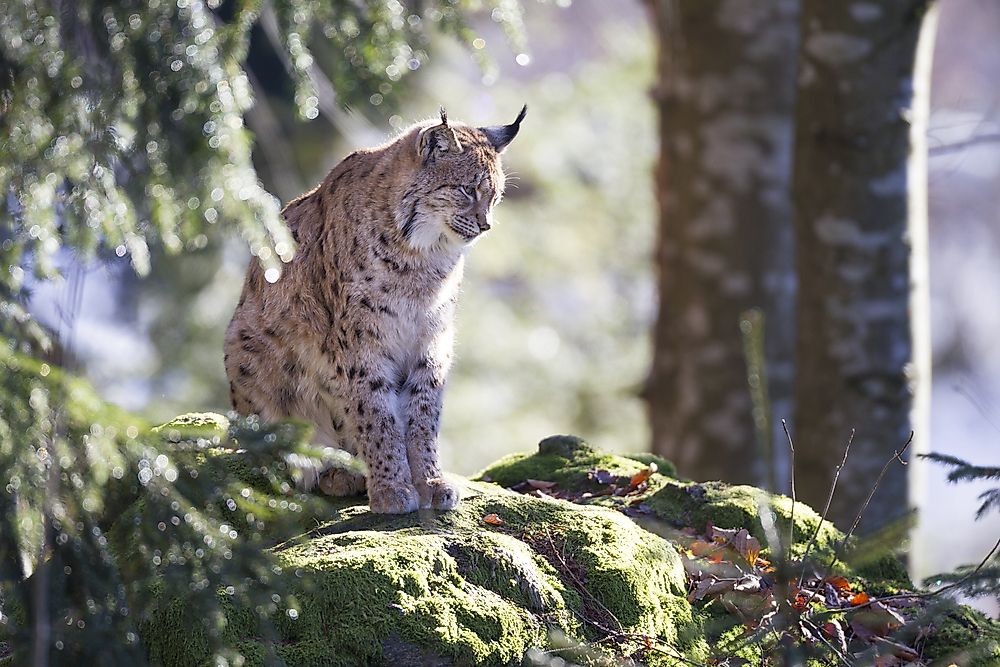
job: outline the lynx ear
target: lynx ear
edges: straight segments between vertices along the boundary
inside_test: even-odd
[[[524,105],[514,122],[511,124],[503,126],[482,127],[478,129],[486,135],[490,143],[498,153],[502,152],[518,133],[520,124],[526,115],[527,105]]]
[[[421,158],[422,164],[426,165],[442,153],[461,153],[463,149],[454,130],[448,124],[447,112],[441,106],[440,111],[441,123],[424,128],[419,131],[417,141],[417,150]]]

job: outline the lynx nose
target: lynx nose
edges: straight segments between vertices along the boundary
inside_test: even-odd
[[[492,228],[488,221],[483,221],[479,222],[479,227],[481,232],[483,232],[487,231]]]

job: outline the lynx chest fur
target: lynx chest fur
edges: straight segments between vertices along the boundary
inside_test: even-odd
[[[440,121],[420,123],[381,147],[352,154],[331,171],[319,187],[290,203],[283,212],[299,248],[277,282],[269,283],[257,263],[252,263],[225,341],[225,362],[234,408],[242,414],[258,414],[265,419],[295,417],[315,423],[317,443],[343,449],[364,459],[367,476],[340,467],[315,472],[304,481],[336,496],[367,491],[374,512],[405,513],[419,508],[452,509],[459,500],[458,490],[442,476],[438,460],[437,441],[444,386],[451,363],[454,315],[466,250],[492,223],[492,210],[503,194],[504,180],[499,155],[518,132],[524,109],[512,125],[481,128],[449,123],[443,111]]]

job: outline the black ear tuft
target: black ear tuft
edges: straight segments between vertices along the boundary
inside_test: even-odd
[[[423,166],[433,162],[436,156],[441,153],[461,153],[463,148],[454,129],[448,125],[447,113],[442,106],[440,110],[441,123],[437,125],[431,125],[420,130],[417,136],[417,151],[420,156]]]
[[[525,104],[513,123],[503,126],[482,127],[478,129],[485,134],[493,147],[498,153],[502,152],[511,141],[515,138],[518,133],[520,124],[526,116],[527,105]]]

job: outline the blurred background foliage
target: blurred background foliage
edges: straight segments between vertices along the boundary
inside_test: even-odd
[[[510,186],[498,213],[498,229],[472,248],[459,315],[458,362],[450,380],[443,424],[443,451],[447,468],[469,474],[511,450],[524,449],[554,431],[581,433],[608,448],[636,451],[647,447],[647,428],[639,393],[649,362],[648,328],[654,315],[651,256],[655,232],[649,175],[655,154],[653,112],[647,100],[652,74],[651,42],[637,5],[623,17],[597,4],[575,12],[544,4],[528,9],[551,28],[534,66],[517,65],[518,48],[492,20],[474,26],[494,62],[484,68],[457,39],[436,44],[435,57],[408,78],[398,96],[328,114],[304,125],[270,42],[250,50],[249,75],[259,81],[284,80],[287,86],[264,86],[257,103],[271,116],[267,133],[257,132],[256,162],[265,186],[287,200],[315,184],[348,152],[375,143],[444,104],[452,116],[478,125],[509,120],[524,101],[530,104],[530,121],[505,157]],[[156,248],[149,276],[140,279],[120,260],[90,265],[78,329],[81,353],[94,355],[85,370],[109,398],[161,421],[191,408],[227,410],[228,392],[219,349],[249,259],[240,240],[213,226],[203,228],[199,247],[178,255]],[[567,63],[551,59],[563,46],[579,50]],[[278,149],[284,154],[280,167],[266,157]],[[122,345],[102,345],[110,336]]]

